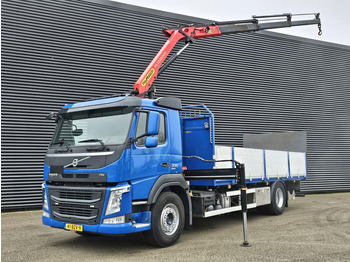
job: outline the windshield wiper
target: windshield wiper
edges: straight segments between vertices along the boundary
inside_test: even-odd
[[[67,142],[63,139],[60,140],[56,142],[50,144],[53,145],[59,144],[60,146],[65,145],[66,147],[66,149],[56,149],[55,152],[65,152],[72,151]]]
[[[104,151],[106,148],[106,147],[102,140],[98,139],[88,139],[80,141],[77,143],[88,143],[99,142],[101,144],[102,148],[95,149],[93,148],[87,148],[87,151],[91,151],[98,150]]]

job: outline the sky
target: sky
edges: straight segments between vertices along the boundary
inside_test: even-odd
[[[282,29],[272,30],[276,32],[303,37],[345,45],[350,46],[350,30],[349,26],[350,22],[348,21],[350,14],[350,0],[248,0],[244,1],[232,0],[217,0],[215,1],[201,0],[117,0],[120,2],[159,10],[218,21],[224,21],[248,19],[253,15],[260,15],[290,13],[294,14],[307,13],[320,13],[323,35],[318,37],[318,30],[316,25],[305,26]],[[307,19],[312,18],[308,16]]]

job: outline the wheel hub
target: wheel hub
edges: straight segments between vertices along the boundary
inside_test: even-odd
[[[276,193],[276,204],[280,209],[283,205],[284,199],[283,192],[281,188],[277,188]]]
[[[177,207],[173,204],[168,204],[163,208],[160,219],[162,231],[167,235],[171,235],[174,234],[177,229],[179,225],[179,212]]]

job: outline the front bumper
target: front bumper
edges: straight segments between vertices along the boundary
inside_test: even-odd
[[[130,191],[123,193],[120,207],[120,211],[105,216],[108,201],[111,190],[128,186],[130,185],[126,183],[120,183],[115,187],[102,188],[82,187],[64,187],[43,185],[43,196],[47,198],[48,206],[42,209],[47,213],[42,218],[43,224],[48,226],[65,229],[67,224],[83,225],[83,231],[94,233],[109,234],[124,234],[137,232],[151,229],[150,221],[151,212],[146,212],[132,213],[132,203]],[[109,218],[124,216],[125,222],[118,224],[103,224],[104,220]]]
[[[151,216],[150,212],[142,212],[138,213],[132,214],[132,221],[136,221],[136,223],[129,222],[122,224],[103,224],[89,225],[83,224],[83,231],[86,232],[105,234],[111,234],[115,235],[122,234],[126,234],[144,231],[151,229],[151,223],[137,223],[137,221],[141,222],[146,220],[150,221]],[[45,217],[42,217],[43,224],[49,226],[58,228],[65,229],[66,223],[67,222],[57,221],[53,219]]]
[[[95,225],[102,224],[104,219],[120,216],[124,216],[129,220],[125,220],[125,222],[131,222],[132,205],[131,192],[126,192],[122,195],[119,212],[106,215],[106,211],[107,205],[111,191],[120,188],[130,185],[127,183],[121,183],[114,187],[101,188],[99,187],[81,187],[53,186],[44,184],[44,188],[48,204],[48,209],[44,207],[44,211],[50,214],[50,219],[61,222],[84,225]]]

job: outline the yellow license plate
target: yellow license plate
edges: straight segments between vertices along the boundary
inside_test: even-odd
[[[64,227],[68,230],[76,231],[80,231],[82,232],[83,230],[83,226],[81,225],[70,224],[66,224],[66,227]]]

